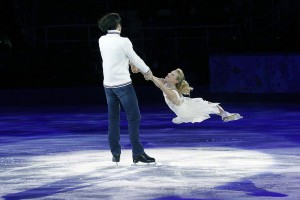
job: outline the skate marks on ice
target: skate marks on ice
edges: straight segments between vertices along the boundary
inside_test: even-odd
[[[150,164],[138,163],[133,166],[131,155],[131,150],[123,150],[121,156],[121,160],[118,166],[111,162],[111,156],[107,150],[95,150],[67,152],[47,155],[35,156],[24,156],[12,158],[14,162],[1,163],[0,174],[1,186],[0,193],[3,199],[24,199],[29,198],[50,199],[71,199],[75,197],[79,199],[99,198],[104,199],[120,199],[120,197],[130,199],[156,199],[168,196],[180,196],[188,198],[192,198],[196,196],[212,196],[206,192],[212,191],[219,187],[223,193],[214,192],[215,198],[222,197],[224,194],[226,184],[235,183],[242,179],[255,176],[266,173],[276,162],[270,155],[255,151],[227,148],[211,148],[195,147],[193,148],[170,148],[148,149],[147,152],[158,160],[156,164]]]

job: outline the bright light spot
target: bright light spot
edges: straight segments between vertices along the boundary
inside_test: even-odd
[[[88,195],[105,195],[108,197],[119,199],[115,195],[116,192],[125,199],[148,199],[148,197],[159,198],[162,194],[169,195],[189,196],[192,191],[204,190],[249,177],[268,171],[268,168],[274,164],[274,161],[270,155],[255,151],[226,148],[171,148],[147,149],[146,153],[158,159],[156,165],[139,164],[134,167],[131,156],[131,150],[123,150],[121,156],[121,161],[118,166],[111,162],[111,156],[109,150],[102,150],[71,152],[35,157],[31,157],[23,167],[17,167],[5,172],[13,176],[28,177],[28,181],[19,180],[15,180],[11,187],[14,188],[6,188],[6,193],[11,189],[24,191],[24,187],[32,188],[43,187],[49,185],[55,187],[81,187],[71,192],[57,193],[51,195],[51,198],[61,198],[68,199],[75,195],[79,197],[83,196],[88,198]]]

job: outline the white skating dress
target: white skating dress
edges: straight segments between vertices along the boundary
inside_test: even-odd
[[[177,96],[179,100],[179,105],[176,105],[171,102],[168,98],[165,93],[163,93],[165,100],[165,101],[168,106],[177,116],[172,121],[172,122],[177,124],[184,123],[190,123],[201,122],[209,118],[210,118],[209,114],[218,114],[219,110],[216,106],[220,104],[218,103],[211,103],[202,99],[203,98],[193,98],[185,97],[179,94],[176,90],[171,90],[174,91]]]

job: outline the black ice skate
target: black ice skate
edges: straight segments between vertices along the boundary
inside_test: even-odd
[[[115,163],[120,162],[120,154],[113,154],[112,161],[113,162],[117,162]]]
[[[155,162],[155,159],[149,156],[145,153],[139,155],[133,156],[133,162],[136,163],[140,162],[147,163],[151,163]]]

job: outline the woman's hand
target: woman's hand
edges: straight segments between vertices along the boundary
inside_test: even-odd
[[[151,70],[149,68],[149,71],[144,74],[143,73],[145,80],[148,80],[146,81],[151,80],[153,79],[153,75]]]

